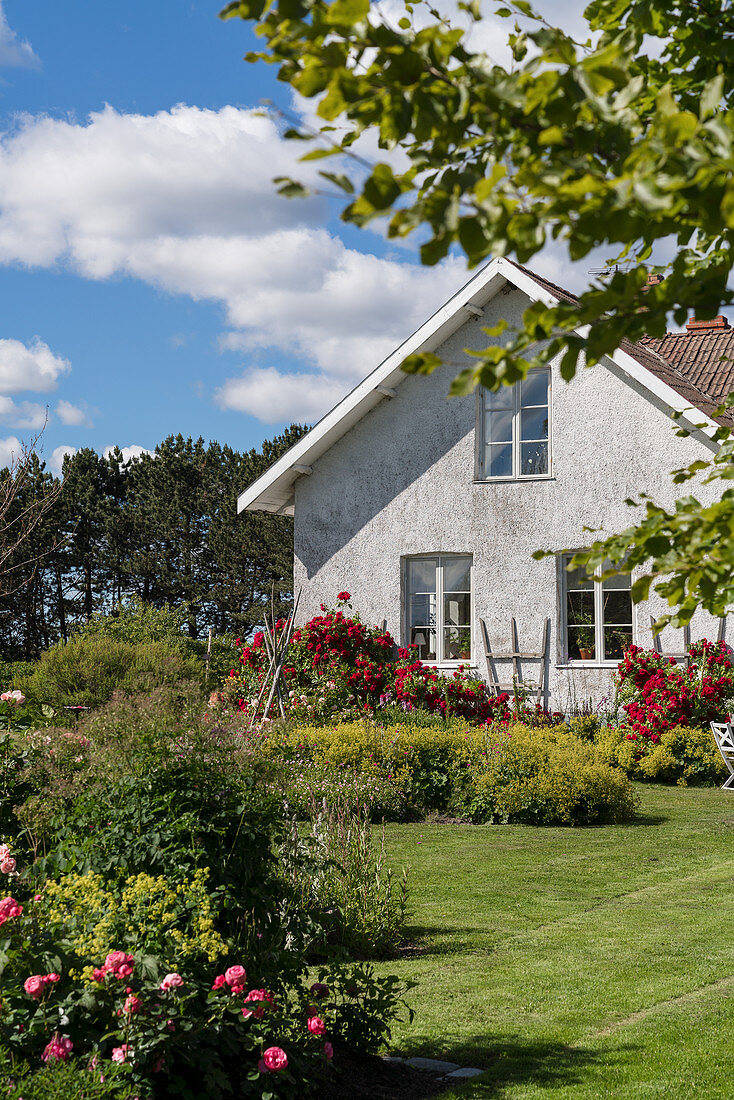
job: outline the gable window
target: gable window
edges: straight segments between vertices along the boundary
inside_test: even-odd
[[[481,389],[481,437],[480,476],[484,479],[502,478],[507,479],[546,476],[550,475],[550,369],[544,368],[529,372],[526,378],[513,386],[501,386],[496,393]]]
[[[616,662],[622,658],[624,650],[632,644],[633,627],[630,574],[624,574],[612,577],[600,582],[588,577],[583,568],[566,570],[572,555],[565,555],[562,561],[562,600],[566,659],[571,661]],[[600,569],[597,573],[599,577],[604,570]],[[606,569],[612,563],[605,563]]]
[[[431,555],[405,559],[406,623],[407,643],[417,646],[416,655],[422,661],[439,664],[470,662],[472,658],[471,599],[472,559],[470,555]]]

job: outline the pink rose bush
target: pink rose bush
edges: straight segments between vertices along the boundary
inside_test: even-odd
[[[41,1055],[41,1060],[45,1063],[56,1061],[68,1061],[73,1048],[73,1042],[67,1037],[56,1034],[46,1046]]]
[[[49,951],[60,930],[48,917],[41,894],[30,918],[13,897],[2,901],[10,936],[0,1015],[0,1041],[31,1065],[78,1060],[101,1074],[116,1072],[128,1078],[141,1100],[167,1094],[167,1082],[197,1071],[207,1079],[237,1080],[240,1096],[258,1098],[264,1095],[292,1100],[315,1092],[335,1057],[336,1040],[355,1049],[372,1049],[388,1032],[390,1020],[396,1015],[405,987],[395,978],[376,980],[369,969],[338,966],[322,971],[317,982],[306,982],[308,971],[303,963],[264,982],[260,963],[244,964],[236,958],[218,974],[201,967],[158,972],[152,959],[121,948],[109,951],[103,959],[82,959],[45,973],[32,964]],[[248,987],[248,971],[257,981]]]
[[[16,866],[17,866],[15,858],[12,855],[10,847],[5,842],[0,845],[0,873],[12,876],[17,876]]]

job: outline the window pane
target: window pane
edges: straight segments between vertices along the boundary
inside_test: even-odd
[[[411,626],[434,626],[436,621],[436,594],[413,594],[411,598],[411,609],[410,622]]]
[[[468,626],[470,623],[470,594],[444,593],[444,624],[447,626]]]
[[[574,591],[568,593],[567,602],[567,620],[569,625],[582,626],[593,625],[595,620],[594,609],[594,591]]]
[[[547,407],[537,407],[539,408],[523,409],[521,416],[521,440],[545,440],[548,436],[548,411]]]
[[[631,586],[631,578],[629,573],[624,573],[617,576],[611,577],[606,579],[602,582],[604,590],[629,590]],[[606,560],[603,567],[603,571],[612,567],[611,561]]]
[[[411,594],[421,592],[421,593],[436,592],[437,558],[427,558],[425,559],[415,559],[409,562],[408,588]]]
[[[531,371],[525,380],[521,381],[521,406],[524,407],[530,405],[548,405],[548,387],[549,373],[547,370]]]
[[[444,582],[444,589],[448,592],[470,592],[471,561],[470,557],[443,558]]]
[[[577,590],[593,590],[594,584],[593,579],[587,576],[583,568],[579,567],[566,572],[566,591]],[[566,558],[566,562],[570,559]]]
[[[593,634],[590,633],[589,628],[569,626],[567,642],[568,650],[568,658],[571,660],[591,660],[595,659],[595,645]]]
[[[604,592],[603,599],[603,615],[605,624],[621,624],[625,626],[630,626],[632,622],[632,607],[630,591],[613,590]]]
[[[512,441],[512,426],[513,416],[512,412],[503,410],[488,411],[486,431],[487,442],[496,443],[506,443]]]
[[[423,661],[436,661],[436,632],[427,628],[415,627],[410,632],[411,644],[417,645],[416,653],[418,658]]]
[[[583,590],[568,591],[566,601],[567,641],[568,658],[572,660],[589,660],[595,658],[595,594],[592,587],[588,587]],[[581,577],[578,582],[593,586],[593,581],[585,581]],[[578,571],[571,575],[576,576]]]
[[[485,404],[486,409],[514,409],[514,391],[512,387],[503,385],[495,392],[484,390]]]
[[[606,627],[604,631],[605,659],[610,660],[617,660],[622,658],[624,650],[629,648],[632,643],[632,627],[631,626],[622,626]]]
[[[459,629],[446,628],[444,631],[444,660],[469,660],[471,657],[471,630],[469,626]]]
[[[522,476],[543,475],[548,474],[548,442],[521,443],[521,472]]]
[[[508,477],[512,476],[512,446],[508,444],[486,446],[486,469],[485,474],[489,477]]]

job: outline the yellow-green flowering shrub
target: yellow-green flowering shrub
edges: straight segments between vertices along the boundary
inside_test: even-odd
[[[270,756],[298,753],[303,757],[338,768],[345,765],[367,772],[371,770],[396,785],[413,811],[444,810],[450,806],[470,760],[478,757],[485,745],[489,731],[487,727],[467,727],[465,720],[455,719],[437,726],[383,725],[366,720],[340,724],[328,727],[302,726],[290,730],[276,731],[261,738],[262,751]]]
[[[623,820],[634,812],[634,798],[630,782],[613,761],[599,756],[587,737],[576,736],[565,726],[530,727],[518,724],[510,727],[469,726],[456,719],[439,726],[381,725],[367,720],[326,727],[279,728],[259,737],[263,752],[271,756],[294,754],[338,769],[344,765],[374,770],[395,783],[415,812],[452,810],[467,813],[476,821],[501,820],[564,824]]]
[[[635,737],[627,727],[617,728],[605,727],[600,730],[595,740],[600,758],[623,769],[632,779],[684,785],[711,784],[721,782],[727,771],[710,730],[694,727],[676,726],[659,735],[656,740]]]
[[[175,964],[213,961],[227,953],[227,946],[214,927],[215,910],[207,888],[209,870],[201,867],[192,876],[177,883],[161,875],[156,877],[143,873],[128,877],[121,890],[113,890],[99,873],[71,874],[46,884],[43,895],[43,909],[46,919],[63,928],[63,936],[72,951],[79,959],[104,957],[123,941],[137,951],[157,955],[162,966],[172,969]]]
[[[479,765],[473,765],[465,800],[472,819],[477,822],[513,822],[542,825],[573,825],[622,822],[633,816],[637,805],[637,798],[628,778],[622,771],[599,760],[593,747],[569,732],[554,728],[539,736],[538,731],[516,724],[506,730],[497,731],[491,745]]]

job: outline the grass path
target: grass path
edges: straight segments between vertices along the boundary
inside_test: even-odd
[[[454,1097],[510,1100],[675,1097],[734,1098],[734,1079],[727,1052],[734,1036],[734,792],[642,786],[641,818],[632,826],[589,829],[536,829],[514,826],[396,825],[388,827],[388,847],[392,865],[411,867],[414,956],[383,964],[380,968],[420,982],[409,998],[416,1012],[414,1022],[394,1030],[393,1047],[399,1053],[443,1058],[486,1068],[486,1074],[450,1094]]]

